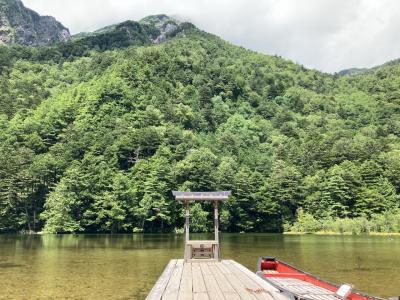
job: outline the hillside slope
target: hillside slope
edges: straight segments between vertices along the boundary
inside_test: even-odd
[[[141,39],[143,44],[156,43],[156,44],[164,41],[167,39],[167,35],[175,31],[179,30],[180,26],[182,23],[166,15],[161,14],[157,15],[147,16],[138,22],[132,21],[128,21],[108,26],[92,32],[85,32],[77,34],[72,37],[74,41],[85,39],[90,40],[100,40],[104,38],[109,38],[115,36],[115,42],[120,42],[123,40],[132,40],[130,41]],[[140,34],[136,34],[130,30],[140,31],[145,36],[140,36]],[[120,35],[123,31],[128,34],[126,37]],[[105,43],[101,42],[103,48]],[[120,46],[117,43],[115,47]]]
[[[182,207],[173,201],[171,190],[233,190],[233,198],[222,207],[221,228],[228,231],[281,231],[296,220],[296,212],[301,208],[317,219],[353,218],[362,216],[369,218],[398,208],[400,188],[400,112],[399,93],[400,67],[388,66],[364,76],[337,77],[310,70],[279,57],[263,55],[230,44],[217,37],[189,26],[161,43],[116,47],[110,51],[92,50],[65,60],[54,59],[52,55],[66,45],[37,49],[19,48],[4,48],[18,58],[3,67],[0,80],[1,107],[10,107],[0,115],[0,231],[41,230],[52,232],[146,232],[172,231],[183,226]],[[195,204],[192,211],[192,227],[195,232],[211,229],[210,206]]]

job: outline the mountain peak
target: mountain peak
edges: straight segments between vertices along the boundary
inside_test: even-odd
[[[139,21],[140,24],[153,26],[160,31],[159,35],[154,39],[153,40],[154,43],[159,43],[165,40],[168,34],[169,33],[177,29],[181,23],[177,20],[164,14],[159,14],[157,15],[151,15],[144,18]]]
[[[41,16],[33,10],[26,8],[21,0],[0,0],[0,44],[19,44],[36,46],[50,44],[52,43],[66,41],[70,39],[70,35],[69,30],[65,27],[53,17],[49,16]]]
[[[149,24],[158,27],[162,26],[167,23],[171,23],[180,24],[181,22],[165,14],[159,14],[155,15],[150,15],[143,18],[139,21],[140,23],[145,24]]]
[[[194,28],[193,24],[181,22],[164,14],[147,16],[139,21],[128,20],[120,23],[107,26],[92,32],[84,32],[77,34],[72,37],[72,40],[81,44],[88,45],[89,48],[94,48],[102,50],[110,50],[110,49],[126,47],[132,45],[141,45],[158,44],[167,40],[175,36],[179,33],[189,29]]]

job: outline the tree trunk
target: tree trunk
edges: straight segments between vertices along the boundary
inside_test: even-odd
[[[34,206],[33,217],[33,231],[36,232],[36,205]]]
[[[144,226],[146,218],[147,217],[143,217],[141,224],[142,232],[144,232]]]
[[[31,233],[31,227],[29,214],[27,204],[25,200],[24,204],[26,205],[24,205],[26,217],[28,228],[29,233]]]

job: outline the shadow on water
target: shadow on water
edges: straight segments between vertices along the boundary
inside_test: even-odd
[[[6,262],[4,263],[0,262],[0,269],[10,268],[23,267],[24,265],[12,263],[8,263]]]

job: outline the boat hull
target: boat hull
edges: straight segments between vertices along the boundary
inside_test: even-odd
[[[313,275],[303,271],[273,257],[261,257],[258,262],[258,274],[281,291],[288,293],[298,299],[327,300],[341,299],[354,300],[383,300],[380,298],[353,291],[349,292],[345,297],[341,297],[337,294],[340,286],[321,279]]]

